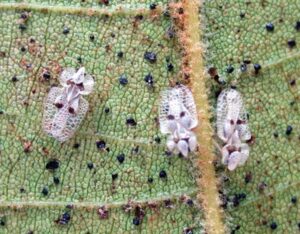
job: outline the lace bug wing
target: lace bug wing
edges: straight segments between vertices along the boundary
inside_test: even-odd
[[[59,78],[59,81],[62,86],[66,86],[67,85],[67,81],[71,79],[72,77],[76,72],[77,71],[73,68],[65,68],[61,74]]]
[[[226,137],[224,133],[224,129],[227,116],[227,91],[224,90],[219,94],[217,102],[217,106],[216,111],[217,119],[216,123],[217,127],[217,134],[220,139],[225,139]]]
[[[69,113],[69,105],[66,101],[66,96],[63,92],[63,88],[52,87],[47,97],[44,102],[44,111],[42,129],[49,135],[62,142],[67,140],[72,137],[82,121],[88,109],[88,103],[85,99],[81,97],[79,101],[79,107],[77,113],[73,114]],[[55,103],[58,103],[62,105],[62,107],[58,108]]]
[[[228,169],[231,171],[235,170],[236,168],[239,164],[241,157],[241,153],[236,151],[232,153],[231,153],[228,158]]]
[[[222,91],[218,98],[217,103],[217,119],[216,123],[217,127],[217,134],[222,141],[227,141],[228,136],[231,135],[235,125],[239,117],[240,113],[240,111],[243,105],[242,98],[239,92],[233,89],[227,89]],[[233,127],[228,127],[228,125],[232,119],[234,123]]]
[[[77,113],[73,114],[69,113],[69,111],[66,112],[66,121],[65,126],[59,135],[55,136],[56,139],[62,142],[63,142],[71,138],[79,127],[86,114],[88,110],[89,105],[88,101],[81,97],[80,98],[79,103],[79,107]]]
[[[83,95],[87,95],[90,94],[93,90],[94,84],[95,82],[92,76],[88,74],[85,74],[84,79],[83,86],[84,84],[84,91],[81,91],[82,96]]]
[[[249,156],[250,150],[249,146],[246,144],[241,144],[241,158],[239,162],[239,165],[244,165],[247,160]]]
[[[195,102],[193,96],[191,92],[187,87],[183,85],[180,85],[175,88],[176,92],[176,95],[178,95],[178,99],[180,100],[184,107],[183,109],[186,111],[189,116],[191,121],[190,125],[190,129],[191,129],[195,128],[198,124],[198,120],[196,107]]]
[[[242,123],[241,124],[237,124],[237,128],[239,135],[239,136],[242,141],[246,141],[250,139],[251,139],[251,132],[249,127],[247,114],[246,110],[243,105],[242,107],[239,115],[239,119]]]
[[[160,129],[161,133],[166,134],[172,134],[173,132],[172,128],[170,127],[177,123],[172,123],[172,121],[174,121],[179,117],[181,110],[181,104],[179,99],[175,96],[174,97],[174,93],[173,89],[169,89],[162,92],[161,93],[161,97],[159,111],[159,119]],[[169,115],[170,116],[172,115],[174,119],[172,120],[169,119]]]
[[[43,115],[42,128],[48,135],[53,135],[51,134],[52,128],[53,120],[58,112],[59,110],[55,104],[56,103],[58,103],[60,99],[60,97],[62,97],[63,92],[63,88],[54,87],[50,89],[50,90],[47,97],[45,98],[44,103],[44,111]],[[62,101],[62,106],[63,104],[63,99]]]

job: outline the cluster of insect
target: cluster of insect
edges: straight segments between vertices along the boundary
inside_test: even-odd
[[[222,155],[222,163],[227,166],[230,171],[231,171],[244,164],[249,156],[249,152],[250,150],[248,144],[244,143],[251,139],[251,135],[248,123],[246,110],[245,110],[241,94],[237,90],[233,89],[227,89],[222,91],[218,98],[217,105],[217,134],[219,138],[223,141],[224,145],[221,151]]]
[[[94,81],[91,75],[85,73],[85,68],[81,67],[77,72],[74,68],[66,68],[59,77],[59,81],[62,87],[52,87],[44,103],[43,130],[49,135],[61,142],[64,142],[72,137],[84,118],[87,112],[89,106],[88,101],[83,98],[82,95],[87,95],[91,93],[94,85]]]
[[[183,85],[179,85],[175,87],[161,92],[160,112],[159,114],[160,130],[162,134],[168,134],[167,142],[167,146],[168,150],[174,153],[181,153],[185,157],[187,157],[190,151],[194,151],[197,147],[197,140],[195,135],[192,130],[198,125],[198,121],[196,107],[191,91]]]
[[[77,71],[73,68],[66,68],[59,77],[59,81],[62,87],[52,87],[44,103],[43,129],[49,135],[61,142],[64,142],[72,137],[87,113],[89,103],[81,96],[90,94],[93,91],[94,81],[91,75],[85,73],[85,68],[83,67]],[[168,150],[174,153],[181,153],[184,157],[188,156],[189,152],[195,151],[197,147],[197,141],[196,136],[193,131],[198,125],[198,120],[196,106],[191,92],[185,85],[178,85],[173,88],[169,88],[161,93],[161,98],[159,116],[160,130],[162,134],[168,135],[167,140],[167,146]],[[234,89],[226,89],[219,95],[217,105],[217,135],[223,141],[224,145],[221,150],[222,156],[222,163],[227,166],[229,170],[234,170],[236,167],[244,164],[248,158],[250,149],[246,142],[251,139],[251,134],[248,126],[247,115],[243,102],[241,94]]]

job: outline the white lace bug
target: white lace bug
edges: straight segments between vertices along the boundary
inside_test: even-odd
[[[217,133],[220,139],[225,143],[228,141],[237,128],[240,139],[244,141],[251,139],[251,134],[248,125],[247,114],[245,110],[241,94],[234,89],[227,89],[222,91],[218,98],[217,105]]]
[[[242,143],[251,139],[251,133],[248,125],[247,114],[243,102],[242,97],[240,93],[234,89],[226,89],[219,95],[217,103],[217,133],[219,138],[223,141],[225,145],[221,150],[222,154],[222,164],[227,165],[229,170],[234,170],[238,166],[243,165],[246,161],[249,155],[250,150],[248,144]]]
[[[167,141],[167,148],[171,151],[175,153],[179,153],[180,152],[183,156],[187,157],[189,151],[194,151],[197,146],[197,140],[195,134],[191,131],[198,125],[198,121],[196,108],[192,94],[188,88],[183,85],[179,85],[171,89],[166,90],[161,93],[160,112],[159,117],[160,129],[161,133],[169,135]]]
[[[238,131],[236,130],[233,135],[229,142],[222,149],[222,162],[223,164],[228,166],[228,168],[230,171],[234,170],[238,166],[244,165],[249,156],[250,149],[248,145],[249,144],[243,143],[241,142],[238,135]]]
[[[72,137],[82,121],[86,114],[88,109],[89,104],[81,95],[87,95],[91,93],[93,89],[94,84],[94,80],[90,75],[85,73],[85,68],[83,67],[77,71],[73,68],[67,68],[64,70],[59,78],[60,84],[64,87],[53,87],[50,91],[44,102],[44,110],[43,121],[42,126],[44,131],[49,135],[61,142],[65,141]]]

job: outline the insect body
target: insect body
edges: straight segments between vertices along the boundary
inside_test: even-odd
[[[164,134],[168,134],[167,147],[170,151],[177,153],[179,152],[186,157],[187,157],[189,151],[194,151],[197,146],[197,140],[195,135],[192,131],[198,124],[196,108],[192,94],[188,88],[182,85],[179,85],[174,88],[163,91],[161,97],[159,123],[160,121],[160,131]]]
[[[245,110],[241,94],[234,89],[226,89],[219,95],[217,105],[217,133],[219,137],[226,145],[222,148],[222,163],[228,166],[228,170],[234,170],[237,166],[242,165],[245,163],[249,155],[249,146],[243,142],[247,141],[251,139],[251,135],[250,130],[248,126],[247,114]]]
[[[43,130],[51,136],[61,142],[65,141],[72,137],[76,130],[79,126],[85,115],[88,109],[89,103],[81,96],[91,93],[93,89],[94,82],[93,78],[89,74],[85,74],[85,70],[82,66],[77,72],[72,68],[68,68],[63,71],[59,79],[60,83],[63,87],[62,88],[56,87],[52,87],[44,103]]]

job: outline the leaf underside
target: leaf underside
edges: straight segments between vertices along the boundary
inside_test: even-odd
[[[236,0],[224,1],[204,1],[202,15],[203,20],[204,40],[208,47],[206,58],[206,65],[212,75],[207,75],[211,89],[211,102],[215,106],[216,97],[221,89],[229,85],[235,85],[242,94],[249,114],[249,122],[256,141],[251,148],[250,156],[245,166],[238,168],[235,172],[224,171],[220,166],[220,175],[224,189],[221,195],[231,233],[298,233],[300,219],[298,210],[299,206],[297,200],[300,196],[299,187],[299,155],[300,149],[299,144],[300,126],[299,103],[300,91],[299,87],[300,67],[299,53],[300,33],[296,28],[296,23],[300,20],[299,1],[240,1]],[[218,85],[213,78],[217,74],[222,79],[227,81],[227,85]],[[246,72],[241,72],[240,66],[246,60],[250,60]],[[261,70],[256,74],[252,64],[261,64]],[[269,22],[274,25],[274,31],[267,31],[266,26]],[[233,66],[234,70],[230,75],[227,71],[229,65]],[[292,127],[291,133],[287,132],[288,126]],[[297,45],[291,47],[293,39]],[[220,155],[217,151],[219,161]]]
[[[159,2],[156,10],[149,10],[150,1],[112,1],[107,5],[94,1],[1,1],[0,6],[0,93],[0,233],[82,233],[182,233],[185,228],[192,228],[194,233],[200,233],[202,216],[196,201],[197,187],[192,162],[176,155],[168,156],[165,152],[165,137],[160,134],[156,119],[158,115],[157,109],[160,91],[168,87],[170,82],[180,81],[181,46],[177,38],[172,38],[167,34],[173,22],[161,9],[167,9],[167,0]],[[41,126],[43,111],[43,101],[52,86],[59,86],[58,77],[63,68],[84,66],[95,79],[95,91],[86,98],[89,102],[90,108],[85,119],[76,134],[71,140],[61,144],[43,133]],[[105,205],[109,212],[108,219],[101,220],[97,212],[99,207]],[[143,58],[146,50],[157,54],[157,62],[151,63]],[[68,212],[71,216],[70,223],[62,225],[57,222],[64,212]],[[46,164],[55,158],[59,163],[59,168],[54,170],[46,169]],[[143,79],[149,73],[154,77],[154,87],[149,87]],[[126,75],[129,84],[122,86],[119,82],[120,75]],[[121,208],[130,202],[133,209],[127,213]],[[191,197],[195,205],[188,205],[183,196]],[[101,149],[97,148],[96,141],[105,141],[105,146]],[[29,12],[27,21],[19,18],[24,11]],[[120,163],[117,158],[121,154],[125,155],[124,163]],[[70,7],[77,7],[81,12],[70,12]],[[140,217],[140,225],[134,225],[133,220]],[[164,178],[159,177],[162,170],[168,175]],[[145,216],[141,215],[137,206],[144,210]],[[136,125],[131,123],[128,119],[133,119]],[[169,63],[173,65],[173,69],[168,68]],[[72,204],[73,208],[67,207]]]

